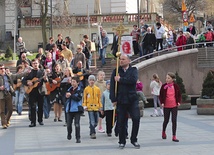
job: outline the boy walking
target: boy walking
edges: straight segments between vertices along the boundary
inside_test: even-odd
[[[109,95],[110,97],[110,80],[107,80],[106,83],[106,90],[103,92],[102,97],[102,102],[103,106],[102,110],[104,111],[104,115],[106,118],[106,128],[107,136],[110,137],[112,136],[112,129],[113,113],[113,108],[114,110],[113,103],[111,101]]]
[[[102,105],[100,100],[101,96],[100,89],[96,86],[94,84],[96,79],[94,75],[90,75],[88,78],[89,85],[84,89],[83,106],[86,111],[88,111],[90,127],[90,133],[91,139],[96,139],[96,133],[95,129],[98,123],[99,110],[100,111],[101,111]]]

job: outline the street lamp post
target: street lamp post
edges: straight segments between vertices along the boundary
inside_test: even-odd
[[[52,5],[52,0],[50,0],[50,6],[51,16],[50,29],[51,33],[50,31],[50,34],[53,38],[53,26],[52,25],[53,21],[53,17],[52,12],[53,14]]]
[[[16,17],[13,21],[14,35],[14,47],[13,60],[16,60],[16,29],[17,21]]]

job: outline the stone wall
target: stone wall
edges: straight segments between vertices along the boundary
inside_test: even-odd
[[[164,55],[150,59],[147,60],[140,63],[136,65],[138,67],[139,71],[139,78],[143,83],[144,87],[143,90],[145,95],[147,96],[151,96],[150,84],[152,77],[153,74],[156,73],[158,74],[162,83],[165,83],[166,76],[167,72],[174,72],[175,74],[176,70],[181,78],[182,77],[186,90],[187,94],[195,95],[199,95],[202,88],[202,84],[205,77],[207,73],[211,68],[199,68],[197,65],[197,59],[198,49],[190,49],[192,50],[188,50],[177,52],[175,52]]]

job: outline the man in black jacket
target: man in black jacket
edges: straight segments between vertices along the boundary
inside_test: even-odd
[[[44,125],[43,122],[43,95],[41,91],[42,90],[42,86],[44,81],[43,77],[44,75],[44,71],[40,69],[39,68],[39,63],[37,59],[33,59],[32,62],[33,69],[31,71],[28,76],[24,77],[24,78],[22,81],[22,83],[26,86],[28,86],[28,88],[32,88],[31,92],[30,90],[29,93],[29,103],[31,118],[31,125],[30,123],[29,127],[35,127],[36,125],[36,110],[38,115],[38,121],[40,125]],[[34,78],[38,78],[38,80],[34,81],[33,80]],[[38,112],[37,109],[36,108],[38,105]],[[37,83],[39,84],[36,84]]]
[[[128,55],[122,54],[120,57],[120,66],[118,70],[118,76],[116,76],[116,68],[112,73],[111,77],[110,90],[110,98],[113,104],[118,106],[117,107],[118,116],[119,136],[119,148],[123,149],[125,147],[126,141],[126,128],[125,123],[127,111],[129,113],[132,119],[132,124],[133,122],[132,128],[131,139],[130,137],[131,142],[135,147],[136,148],[140,148],[140,146],[137,142],[137,137],[139,128],[140,118],[140,111],[138,105],[138,97],[136,91],[136,84],[138,77],[138,72],[136,67],[131,67],[130,65],[130,61],[131,61]],[[117,90],[115,94],[115,85],[117,81]]]
[[[151,32],[151,27],[148,27],[147,30],[147,32],[143,40],[144,44],[143,45],[143,54],[145,55],[150,54],[152,55],[147,56],[146,59],[152,58],[153,55],[150,53],[153,53],[154,48],[155,50],[156,44],[156,39],[155,34]]]

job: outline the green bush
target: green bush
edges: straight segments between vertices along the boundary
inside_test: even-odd
[[[202,98],[209,99],[214,98],[214,71],[210,70],[207,74],[207,75],[203,83],[202,88]]]
[[[183,83],[183,79],[179,76],[177,72],[176,71],[175,77],[176,75],[176,80],[175,84],[176,82],[179,86],[181,93],[182,97],[182,101],[186,101],[187,100],[187,96],[185,87]]]
[[[8,47],[5,54],[5,58],[9,60],[11,57],[12,59],[13,53],[13,51],[9,45]]]

